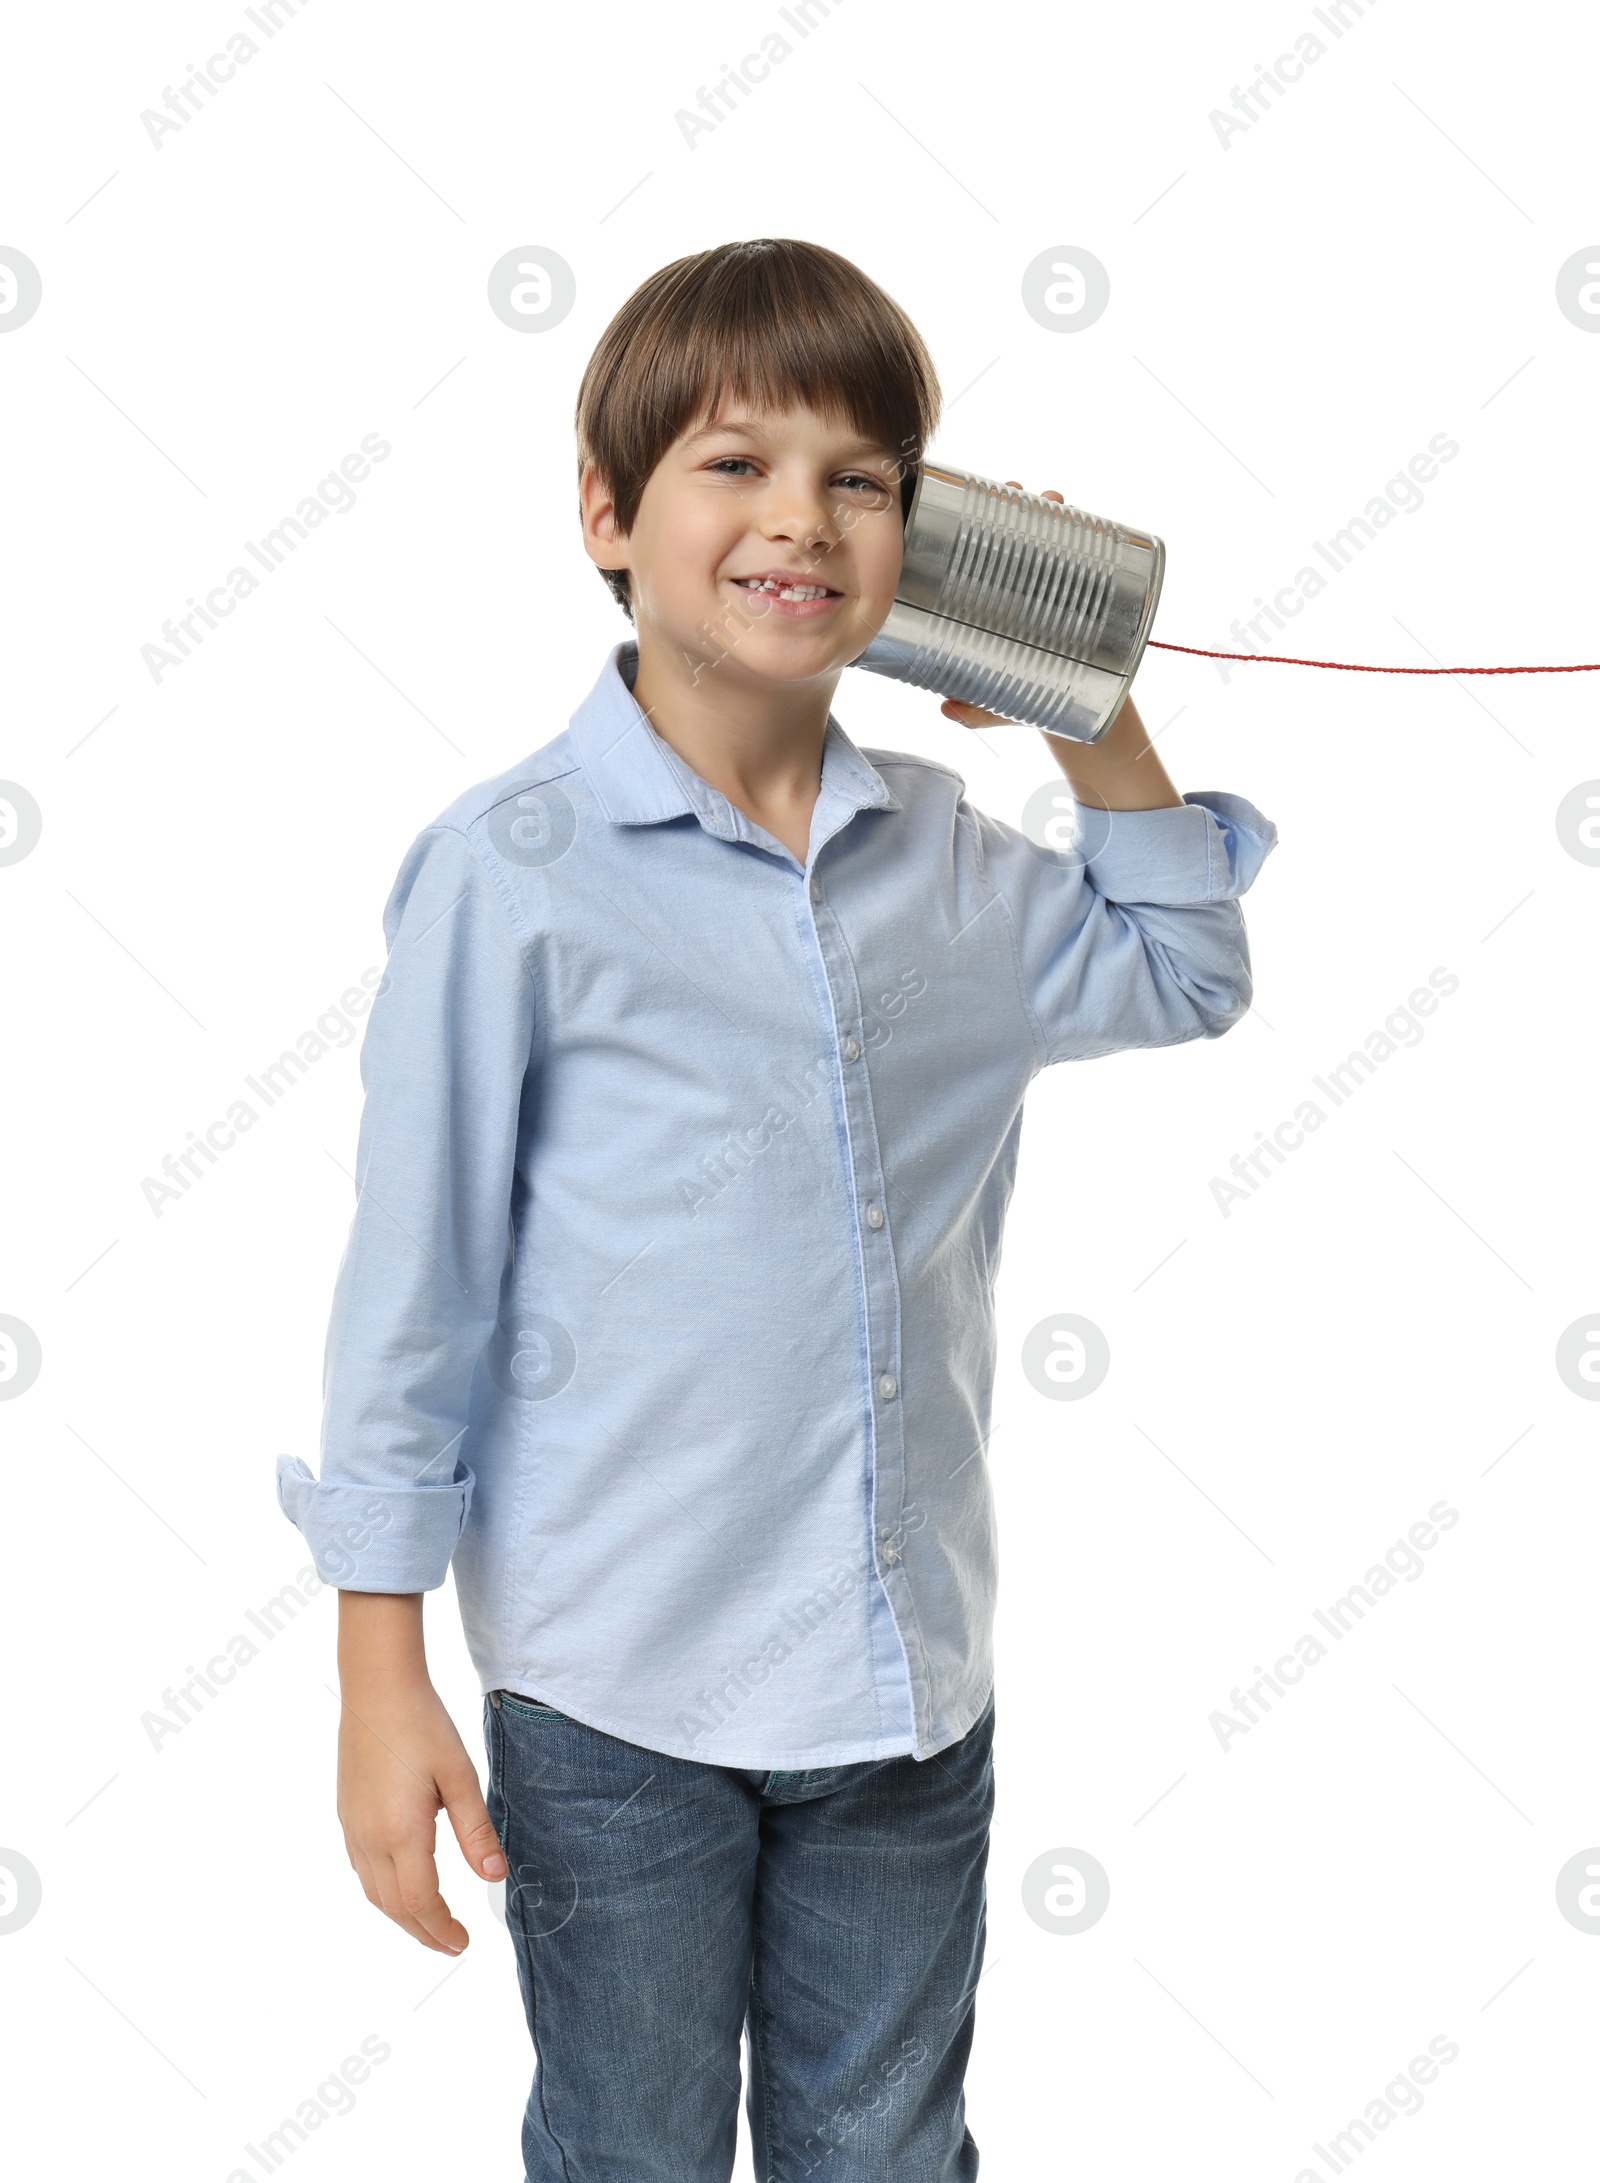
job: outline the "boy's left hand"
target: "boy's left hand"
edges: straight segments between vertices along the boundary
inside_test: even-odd
[[[941,704],[941,713],[958,724],[969,728],[980,729],[995,725],[1014,724],[1005,716],[998,715],[979,706],[956,699],[946,697]],[[1057,489],[1048,489],[1040,496],[1064,504],[1064,495]],[[1013,479],[1004,482],[1008,485],[1024,491],[1021,481]]]
[[[1092,745],[1041,731],[1052,756],[1079,802],[1109,810],[1132,810],[1176,806],[1183,801],[1155,753],[1130,691],[1125,692],[1099,741]],[[940,705],[943,714],[957,724],[976,730],[1015,723],[982,707],[948,697]],[[1061,503],[1065,496],[1051,488],[1040,496]],[[1021,481],[1013,479],[1004,482],[1021,490]]]

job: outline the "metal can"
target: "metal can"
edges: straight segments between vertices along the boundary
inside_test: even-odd
[[[896,598],[883,628],[853,665],[980,706],[1059,736],[1093,744],[1105,733],[1133,678],[1151,630],[1164,572],[1165,544],[1154,535],[959,469],[927,464],[920,467],[906,517],[904,560]]]

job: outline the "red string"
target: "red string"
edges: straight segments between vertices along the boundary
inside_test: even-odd
[[[1295,658],[1286,656],[1214,651],[1151,639],[1147,643],[1152,647],[1214,658],[1296,665],[1340,671],[1422,675],[1505,674],[1527,674],[1600,671],[1600,663],[1553,666],[1440,667],[1434,668],[1378,666]]]

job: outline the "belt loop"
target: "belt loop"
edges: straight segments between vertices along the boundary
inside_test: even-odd
[[[501,1710],[502,1703],[500,1689],[493,1689],[488,1694],[490,1704],[496,1711]]]

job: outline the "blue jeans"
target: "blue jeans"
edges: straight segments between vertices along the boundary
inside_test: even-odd
[[[993,1799],[993,1702],[963,1738],[925,1762],[903,1757],[786,1773],[694,1762],[654,1752],[580,1724],[536,1701],[497,1691],[485,1702],[489,1809],[508,1859],[506,1908],[537,2065],[521,2136],[527,2183],[727,2183],[735,2158],[741,2037],[748,2039],[748,2111],[760,2183],[969,2183],[979,2168],[962,2092],[984,1945],[984,1872]]]

